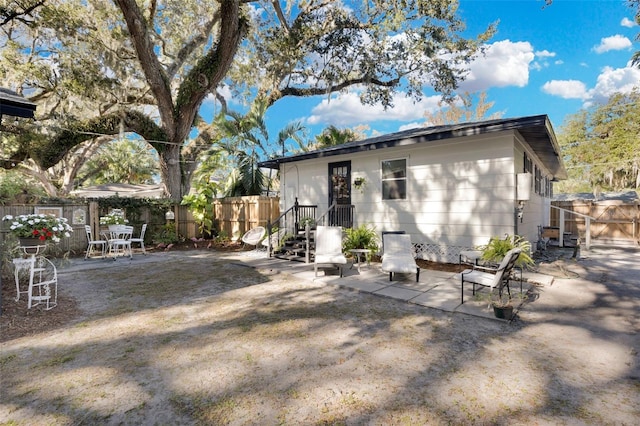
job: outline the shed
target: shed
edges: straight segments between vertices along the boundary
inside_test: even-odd
[[[335,204],[351,205],[353,213],[350,225],[372,224],[378,232],[402,230],[410,234],[419,256],[424,259],[446,262],[457,262],[460,251],[486,244],[491,237],[512,234],[522,235],[536,247],[540,227],[548,225],[553,182],[567,177],[557,141],[549,118],[544,115],[492,120],[412,129],[327,148],[263,161],[259,166],[280,170],[280,211],[285,212],[296,203],[318,206],[318,212],[325,212]]]
[[[113,183],[109,184],[105,184],[92,186],[74,190],[70,194],[71,196],[85,198],[103,198],[117,196],[129,198],[160,198],[164,197],[164,193],[163,186],[159,184],[132,184]]]

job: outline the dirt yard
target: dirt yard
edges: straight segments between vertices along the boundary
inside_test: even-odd
[[[226,425],[305,424],[330,425],[515,424],[636,424],[640,414],[640,338],[640,274],[616,274],[621,265],[634,272],[632,261],[595,258],[577,262],[563,260],[541,265],[541,271],[558,275],[552,287],[539,289],[536,296],[520,313],[519,319],[512,324],[439,311],[311,281],[299,282],[275,269],[257,270],[247,265],[241,254],[198,250],[151,254],[142,261],[122,262],[91,261],[87,268],[60,270],[60,305],[50,312],[16,310],[12,321],[0,316],[0,424],[24,425],[121,424],[215,424]],[[3,309],[13,309],[12,292],[4,285]]]

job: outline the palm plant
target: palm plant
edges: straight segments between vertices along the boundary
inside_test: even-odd
[[[379,246],[379,238],[374,227],[370,225],[364,224],[356,228],[345,228],[345,236],[343,240],[343,250],[346,254],[352,249],[367,249],[371,251],[371,253],[377,253]]]
[[[482,252],[482,260],[498,263],[503,259],[507,252],[514,248],[521,248],[522,251],[515,264],[520,267],[527,267],[531,266],[535,263],[530,254],[531,252],[531,247],[529,241],[518,235],[506,235],[504,239],[499,237],[492,237],[487,245],[479,247]]]
[[[216,124],[222,136],[221,144],[226,151],[235,158],[235,165],[234,172],[229,175],[225,193],[230,196],[253,195],[261,194],[267,182],[266,177],[258,167],[259,160],[268,157],[268,149],[270,145],[268,130],[265,121],[265,115],[268,105],[264,100],[257,100],[246,115],[231,111],[222,114],[216,119]],[[288,125],[279,132],[278,139],[275,144],[281,151],[283,156],[286,152],[286,141],[291,139],[297,142],[300,148],[304,149],[302,137],[305,128],[297,122]]]

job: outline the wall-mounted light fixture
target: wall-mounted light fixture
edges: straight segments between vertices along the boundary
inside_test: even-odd
[[[516,208],[517,213],[517,217],[522,221],[523,217],[523,213],[526,202],[530,200],[530,196],[532,183],[532,174],[527,172],[528,173],[520,173],[516,174],[516,197],[518,204]]]
[[[168,210],[165,214],[165,218],[167,221],[171,221],[175,219],[175,215],[173,211],[174,210]]]

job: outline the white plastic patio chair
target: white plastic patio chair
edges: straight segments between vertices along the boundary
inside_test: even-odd
[[[134,237],[130,238],[131,245],[136,244],[140,244],[141,249],[142,253],[146,255],[145,247],[144,242],[144,238],[147,227],[146,223],[142,225],[141,232],[139,237]]]
[[[317,226],[315,233],[315,242],[314,273],[317,278],[318,267],[322,265],[329,265],[339,269],[341,278],[343,275],[343,265],[347,265],[347,259],[342,250],[342,228],[334,226]]]
[[[414,250],[411,241],[410,235],[406,234],[384,234],[383,241],[384,251],[382,257],[382,264],[381,269],[385,272],[389,272],[389,278],[392,282],[394,273],[416,273],[416,283],[419,279],[420,269],[417,264],[414,257]]]
[[[93,239],[91,227],[89,225],[85,225],[85,229],[88,243],[85,256],[85,260],[92,256],[95,249],[100,249],[101,254],[101,258],[104,258],[106,254],[107,244],[107,240],[95,240]]]
[[[125,256],[128,255],[131,260],[132,258],[131,238],[133,231],[133,226],[123,225],[109,225],[109,231],[110,235],[108,243],[109,249],[109,253],[115,261],[119,255]]]
[[[493,291],[494,287],[498,289],[499,298],[502,294],[503,288],[506,287],[510,297],[509,281],[511,273],[522,250],[519,248],[515,248],[507,252],[497,268],[493,268],[475,265],[472,270],[466,270],[461,273],[461,303],[464,303],[464,282],[472,283],[472,294],[475,295],[477,285],[488,287]]]

